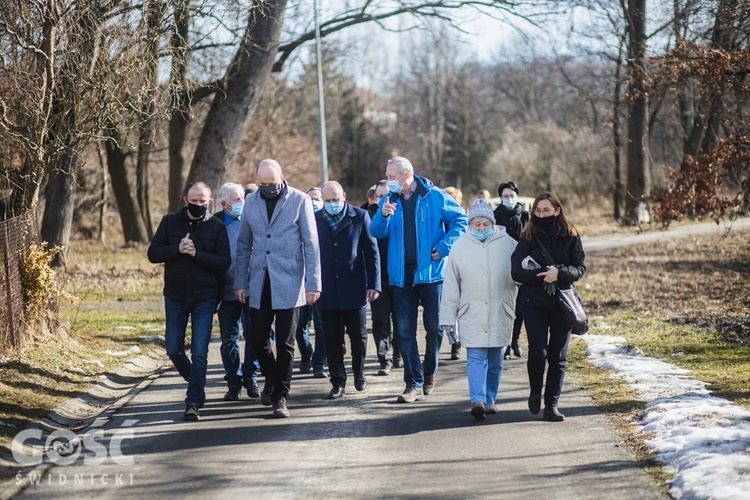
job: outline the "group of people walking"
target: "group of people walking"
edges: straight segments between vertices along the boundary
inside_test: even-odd
[[[397,401],[410,404],[435,391],[440,347],[446,331],[465,348],[471,412],[478,421],[497,411],[496,401],[506,349],[520,355],[519,339],[522,317],[528,334],[529,410],[538,415],[544,396],[544,419],[558,422],[564,418],[557,408],[564,375],[570,329],[565,326],[555,295],[555,287],[569,287],[585,273],[584,254],[578,232],[568,221],[558,198],[548,191],[535,198],[530,216],[517,201],[518,187],[510,181],[498,189],[503,203],[494,210],[484,198],[475,200],[467,213],[449,193],[416,174],[408,159],[396,156],[387,162],[384,180],[376,185],[363,209],[349,204],[343,187],[334,180],[305,193],[288,185],[278,161],[262,160],[256,170],[257,192],[229,182],[218,189],[222,212],[210,215],[211,189],[199,181],[186,188],[184,209],[163,217],[147,253],[151,262],[164,263],[167,354],[188,384],[184,419],[198,420],[204,402],[208,351],[213,315],[218,310],[228,400],[238,400],[243,387],[281,418],[291,416],[287,403],[293,369],[295,338],[308,342],[299,370],[326,378],[323,363],[327,360],[331,386],[329,400],[345,396],[348,379],[344,361],[345,339],[348,335],[355,391],[364,391],[368,384],[363,370],[367,347],[366,306],[370,302],[380,375],[387,375],[393,366],[403,366],[405,387]],[[420,355],[417,340],[418,309],[421,304],[426,338],[424,356]],[[318,315],[322,325],[315,324],[315,357],[305,335],[309,319]],[[187,321],[191,321],[190,357],[184,352]],[[239,331],[246,335],[244,362],[240,363]],[[258,385],[258,371],[265,377],[263,388]]]

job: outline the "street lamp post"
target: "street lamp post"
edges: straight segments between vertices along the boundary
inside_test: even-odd
[[[326,183],[328,179],[327,146],[325,118],[325,108],[323,88],[322,60],[321,51],[321,43],[320,30],[318,20],[317,0],[313,0],[316,48],[317,84],[318,91],[319,111],[320,155],[321,153],[321,169],[322,183]]]

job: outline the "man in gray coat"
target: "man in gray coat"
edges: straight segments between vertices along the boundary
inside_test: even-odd
[[[250,309],[252,347],[258,358],[265,382],[260,401],[267,406],[272,405],[274,417],[284,418],[290,415],[286,402],[292,376],[295,334],[301,305],[316,303],[321,291],[320,264],[317,230],[313,207],[305,193],[289,186],[283,176],[281,166],[275,160],[267,159],[260,162],[255,172],[259,189],[247,197],[243,209],[237,245],[235,283],[239,288],[234,291],[241,303],[247,302]],[[271,327],[275,320],[276,358],[272,350]]]

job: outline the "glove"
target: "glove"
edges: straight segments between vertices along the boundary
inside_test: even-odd
[[[455,344],[459,342],[458,332],[454,325],[442,325],[443,328],[448,337],[449,344]]]

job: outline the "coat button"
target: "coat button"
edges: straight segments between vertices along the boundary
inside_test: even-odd
[[[485,272],[484,274],[485,276],[488,275],[488,272]]]
[[[267,238],[271,238],[271,235],[269,234],[267,234]]]
[[[266,254],[270,254],[270,250],[268,250],[267,249]]]
[[[335,243],[334,242],[334,246],[337,246],[339,244]]]

